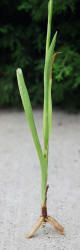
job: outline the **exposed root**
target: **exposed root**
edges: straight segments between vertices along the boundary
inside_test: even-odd
[[[25,236],[28,238],[34,237],[33,236],[36,231],[37,231],[44,220],[45,219],[41,216],[37,221],[35,225],[32,229],[31,233],[29,233]]]
[[[26,238],[30,238],[33,237],[34,233],[38,230],[42,223],[43,228],[44,227],[46,222],[50,223],[56,230],[58,233],[65,235],[64,232],[64,227],[59,224],[55,219],[50,216],[47,216],[47,208],[46,204],[47,200],[47,193],[49,186],[48,184],[46,187],[45,200],[44,205],[42,207],[42,214],[38,220],[37,221],[35,225],[32,229],[31,233],[28,233],[26,236]]]
[[[34,233],[38,230],[41,224],[42,224],[43,227],[46,225],[43,223],[47,222],[51,224],[56,230],[59,234],[61,234],[65,235],[64,232],[64,227],[59,224],[55,219],[50,216],[47,216],[46,218],[42,216],[37,220],[37,221],[35,225],[32,229],[31,233],[28,233],[26,236],[26,238],[30,238],[33,237]]]
[[[59,224],[55,219],[50,216],[49,215],[46,219],[45,217],[45,221],[51,224],[52,226],[53,224],[53,226],[56,230],[58,233],[63,234],[64,234],[64,227]]]

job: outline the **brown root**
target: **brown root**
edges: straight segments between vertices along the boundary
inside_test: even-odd
[[[65,235],[64,232],[64,227],[59,224],[55,219],[50,216],[47,216],[47,205],[46,207],[47,199],[47,193],[49,186],[49,185],[46,186],[45,201],[42,207],[42,214],[38,220],[37,221],[35,225],[32,229],[31,233],[28,233],[26,236],[26,238],[30,238],[33,237],[34,233],[38,230],[42,223],[43,228],[44,227],[46,222],[50,223],[56,230],[58,233]]]
[[[35,225],[32,229],[31,233],[28,233],[26,236],[26,238],[29,238],[33,237],[35,232],[39,229],[39,228],[42,223],[43,228],[44,227],[46,222],[50,223],[56,230],[59,234],[61,234],[65,235],[64,232],[64,227],[59,224],[55,219],[50,216],[44,217],[45,216],[40,216],[40,217],[37,221]]]
[[[49,215],[46,219],[45,217],[45,221],[51,224],[52,226],[53,224],[53,226],[56,230],[58,233],[63,234],[64,232],[64,227],[59,224],[55,219],[50,216]]]
[[[37,221],[35,225],[32,229],[31,233],[29,233],[25,236],[28,238],[34,237],[33,236],[36,231],[37,231],[44,220],[45,219],[41,216]]]

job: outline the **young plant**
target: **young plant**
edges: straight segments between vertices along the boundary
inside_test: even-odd
[[[36,224],[33,228],[31,232],[32,233],[27,234],[27,238],[29,238],[33,236],[33,235],[37,230],[43,222],[48,222],[54,226],[56,230],[60,233],[64,233],[64,228],[54,219],[51,217],[47,215],[47,203],[46,205],[47,199],[47,192],[49,185],[47,185],[48,167],[48,161],[49,143],[49,139],[51,131],[52,125],[52,102],[51,97],[52,77],[52,73],[53,63],[57,53],[54,53],[54,50],[56,42],[57,32],[55,34],[52,40],[52,42],[50,42],[51,32],[51,26],[53,7],[53,0],[49,0],[48,7],[48,24],[47,29],[46,48],[45,58],[44,75],[44,101],[43,120],[43,133],[44,147],[43,151],[39,140],[39,139],[34,119],[31,104],[26,86],[24,80],[22,71],[19,67],[17,70],[17,75],[18,85],[24,109],[27,119],[32,135],[34,143],[36,148],[40,163],[41,171],[41,203],[42,213],[39,219]]]

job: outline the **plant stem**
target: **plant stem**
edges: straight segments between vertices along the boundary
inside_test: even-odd
[[[43,190],[42,191],[42,195],[40,196],[44,196],[43,195],[44,190],[46,190],[47,180],[47,176],[48,160],[48,155],[49,139],[49,126],[48,122],[49,104],[48,102],[49,98],[49,93],[50,91],[48,90],[49,86],[49,82],[45,81],[45,66],[44,69],[44,106],[43,121],[43,126],[44,142],[44,157],[45,167],[44,165],[45,169],[45,186]],[[47,31],[46,46],[45,64],[46,66],[47,57],[50,44],[51,30],[52,13],[53,7],[53,0],[49,0],[48,7],[48,20]],[[43,180],[42,178],[42,182],[43,183]],[[45,194],[46,196],[46,191]],[[44,185],[42,184],[42,186]]]
[[[45,150],[48,146],[49,135],[48,120],[48,91],[49,81],[47,84],[46,77],[46,66],[48,53],[50,45],[51,28],[52,15],[53,5],[53,0],[49,0],[48,7],[48,20],[47,31],[46,46],[46,51],[45,60],[44,75],[44,106],[43,121],[43,126],[44,142],[44,152]]]

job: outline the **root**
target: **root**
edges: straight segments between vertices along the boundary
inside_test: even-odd
[[[63,234],[64,234],[64,227],[59,224],[55,219],[50,216],[49,215],[46,219],[45,217],[45,221],[51,224],[52,226],[53,224],[53,226],[56,230],[58,233]]]
[[[37,221],[35,225],[32,229],[31,233],[28,233],[26,236],[26,238],[30,238],[34,236],[34,233],[38,230],[42,223],[43,228],[45,225],[44,223],[48,222],[49,223],[54,227],[59,234],[61,234],[65,235],[64,232],[64,227],[59,224],[55,219],[50,216],[47,216],[46,218],[42,216],[37,220]]]
[[[41,216],[37,221],[35,225],[32,229],[31,233],[29,233],[25,236],[28,238],[34,237],[33,236],[36,231],[37,231],[44,220],[45,219]]]
[[[56,230],[59,234],[63,234],[65,237],[64,231],[64,227],[59,224],[55,219],[50,216],[47,216],[47,208],[46,204],[47,200],[47,193],[49,186],[48,184],[46,187],[45,200],[44,205],[42,207],[42,213],[40,217],[37,221],[35,225],[32,229],[31,233],[28,233],[26,236],[26,238],[30,238],[34,236],[34,233],[38,230],[42,223],[43,228],[44,227],[46,222],[50,223]]]

